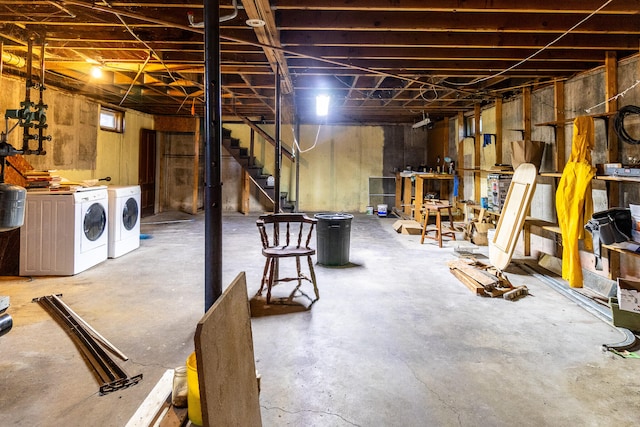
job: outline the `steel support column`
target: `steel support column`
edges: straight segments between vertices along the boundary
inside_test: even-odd
[[[219,1],[204,0],[205,45],[205,127],[204,132],[205,142],[205,189],[204,193],[205,227],[205,313],[222,294],[222,210],[221,153],[222,149],[221,112],[221,87],[219,27]]]
[[[274,213],[278,213],[281,211],[280,202],[281,184],[280,186],[281,176],[281,108],[281,72],[279,64],[277,63],[276,71],[275,90],[275,168],[274,175],[275,179],[274,196]]]

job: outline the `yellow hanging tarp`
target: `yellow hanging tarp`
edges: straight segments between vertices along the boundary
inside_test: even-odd
[[[595,169],[592,165],[591,151],[594,147],[594,126],[593,117],[581,116],[574,119],[571,155],[565,167],[556,192],[556,206],[559,226],[562,233],[563,252],[562,257],[562,275],[571,287],[583,287],[583,278],[579,252],[578,239],[585,239],[585,247],[590,250],[592,246],[591,236],[584,231],[584,226],[593,214],[593,207],[591,181],[595,175]]]

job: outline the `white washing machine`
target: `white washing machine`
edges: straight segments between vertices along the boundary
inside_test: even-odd
[[[140,245],[140,217],[141,191],[140,186],[108,186],[109,204],[109,225],[108,254],[109,258],[115,258],[137,249]]]
[[[27,192],[25,211],[25,221],[20,232],[20,259],[19,274],[23,276],[50,275],[74,275],[106,260],[108,253],[108,194],[105,186],[81,188],[76,191],[42,192]]]

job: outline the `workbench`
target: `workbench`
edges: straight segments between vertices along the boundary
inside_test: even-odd
[[[450,187],[449,183],[454,181],[454,175],[450,174],[445,174],[413,172],[412,173],[402,172],[397,172],[396,177],[396,207],[402,207],[403,212],[409,216],[413,216],[415,220],[422,224],[422,209],[416,209],[416,205],[421,206],[424,200],[425,193],[425,189],[430,191],[437,185],[439,193],[438,199],[450,201]]]

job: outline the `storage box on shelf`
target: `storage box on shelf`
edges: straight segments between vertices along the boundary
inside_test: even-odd
[[[487,176],[487,183],[488,187],[487,189],[489,210],[496,212],[500,212],[504,203],[513,176],[509,174],[492,173]]]
[[[640,281],[618,278],[617,298],[620,309],[631,312],[640,313]]]

